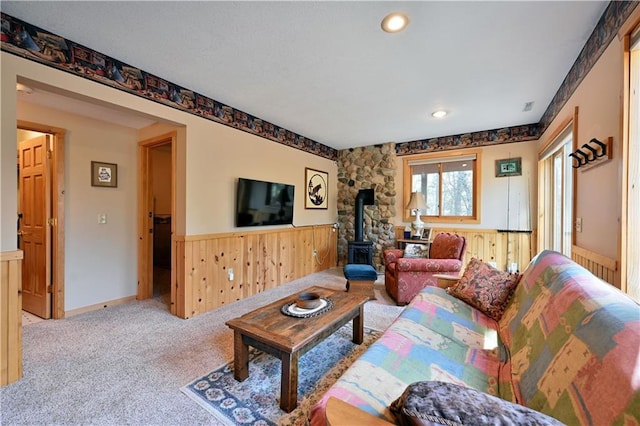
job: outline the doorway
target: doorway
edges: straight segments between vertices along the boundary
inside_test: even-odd
[[[23,250],[24,256],[22,276],[22,309],[43,319],[55,319],[64,318],[64,140],[65,130],[35,123],[19,121],[17,128],[17,163],[18,185],[17,240],[19,249]]]
[[[171,133],[149,140],[139,142],[139,171],[140,175],[139,184],[139,285],[138,298],[143,299],[152,297],[160,299],[174,315],[174,310],[172,284],[175,280],[173,253],[174,217],[175,205],[174,201],[175,185],[175,133]]]

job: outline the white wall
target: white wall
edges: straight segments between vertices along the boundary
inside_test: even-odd
[[[602,141],[611,135],[614,139],[613,159],[606,163],[585,171],[578,170],[576,174],[576,217],[582,218],[582,233],[575,233],[576,245],[614,259],[618,258],[621,206],[622,134],[621,136],[623,86],[623,45],[616,36],[611,43],[565,105],[540,139],[539,147],[545,146],[563,121],[573,117],[575,107],[579,108],[578,117],[577,147],[580,147],[594,137]]]
[[[336,162],[267,140],[34,62],[2,52],[0,137],[1,219],[0,252],[16,249],[15,226],[17,207],[16,149],[16,122],[18,118],[67,129],[65,220],[65,311],[117,299],[136,294],[137,246],[137,141],[172,131],[177,131],[176,198],[176,232],[177,236],[234,232],[235,183],[238,176],[294,184],[296,189],[293,223],[297,226],[333,223],[337,216],[336,199],[337,166]],[[15,85],[18,78],[25,80],[37,87],[42,85],[117,108],[138,111],[157,118],[160,124],[137,131],[92,120],[83,119],[57,111],[36,111],[22,104],[18,112]],[[306,210],[303,203],[305,166],[325,171],[329,174],[329,208],[325,210]],[[90,188],[90,160],[118,163],[118,189]],[[107,213],[107,225],[97,225],[98,213]]]
[[[294,210],[294,226],[334,223],[337,216],[337,166],[335,162],[269,141],[216,123],[216,132],[212,134],[207,122],[195,122],[187,128],[188,140],[186,187],[187,191],[186,208],[188,213],[187,234],[192,235],[229,231],[235,229],[235,196],[237,179],[241,177],[295,185]],[[305,166],[329,172],[329,210],[308,210],[304,209],[305,181]],[[264,227],[242,228],[245,229],[260,229]]]
[[[427,224],[435,228],[446,227],[488,229],[530,230],[537,228],[536,212],[537,208],[537,141],[530,141],[491,146],[481,148],[481,206],[480,223],[476,224],[446,223],[428,223],[428,217],[421,217]],[[396,190],[396,212],[395,225],[409,225],[411,222],[404,222],[402,216],[404,210],[403,191],[403,160],[411,156],[398,156],[397,161]],[[522,157],[522,175],[511,177],[495,177],[495,160]]]
[[[0,59],[1,74],[0,85],[0,205],[0,252],[17,250],[16,230],[17,210],[17,195],[16,154],[17,133],[16,126],[16,77],[15,73],[8,72],[4,59],[7,54],[2,51]]]
[[[65,311],[135,295],[137,291],[137,149],[136,130],[30,104],[20,103],[17,110],[18,119],[27,121],[47,124],[66,129],[65,154]],[[118,188],[91,187],[91,161],[116,163],[118,167]],[[98,214],[107,214],[107,224],[98,224]]]

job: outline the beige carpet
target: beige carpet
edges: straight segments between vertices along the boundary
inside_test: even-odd
[[[340,268],[313,274],[280,287],[184,321],[171,315],[160,299],[133,302],[75,316],[67,319],[43,321],[23,327],[24,378],[0,389],[0,425],[207,425],[217,423],[211,415],[179,391],[181,386],[232,359],[233,333],[224,325],[226,321],[265,304],[314,285],[343,289],[345,282]],[[374,288],[378,299],[365,304],[365,326],[383,331],[403,309],[394,305],[385,293],[381,280]]]

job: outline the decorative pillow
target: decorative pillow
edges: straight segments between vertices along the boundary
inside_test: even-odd
[[[487,315],[497,321],[501,318],[512,294],[518,283],[520,278],[520,274],[512,274],[498,270],[476,258],[472,258],[466,268],[461,278],[457,284],[447,289],[448,293],[454,296],[485,313]]]
[[[451,383],[435,381],[424,381],[414,383],[408,386],[404,393],[389,406],[391,411],[402,426],[408,426],[429,425],[433,423],[455,426],[462,425],[562,425],[558,420],[528,408],[476,390]]]
[[[424,244],[416,244],[408,243],[405,247],[403,257],[408,258],[429,258],[429,246]]]

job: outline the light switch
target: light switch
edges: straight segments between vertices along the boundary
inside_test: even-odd
[[[582,231],[582,219],[583,218],[580,217],[576,218],[575,227],[576,232],[581,233]]]
[[[107,215],[103,213],[98,215],[98,224],[106,224],[107,222]]]

